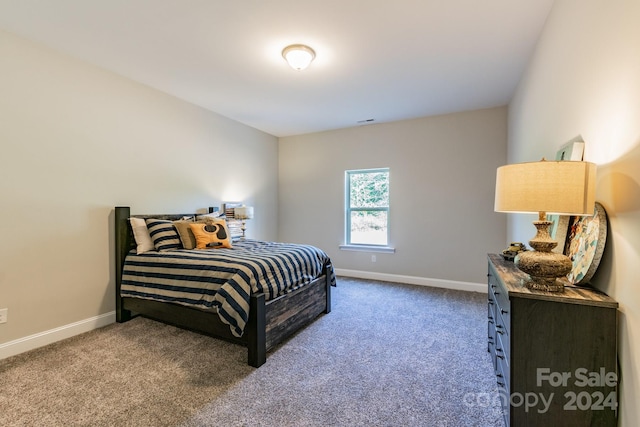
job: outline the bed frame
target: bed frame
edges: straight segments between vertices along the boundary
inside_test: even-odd
[[[180,305],[136,298],[121,297],[121,283],[125,257],[136,245],[128,218],[132,217],[129,207],[115,207],[116,312],[116,320],[120,323],[125,322],[138,315],[242,345],[248,348],[248,364],[254,367],[259,367],[266,362],[266,352],[312,321],[322,313],[329,313],[331,309],[331,289],[329,267],[325,265],[323,275],[309,284],[295,291],[267,302],[263,293],[251,294],[249,317],[243,336],[239,338],[234,336],[227,325],[220,320],[216,311],[198,309]],[[174,220],[195,214],[171,214],[167,215],[132,215],[138,218],[152,218]]]

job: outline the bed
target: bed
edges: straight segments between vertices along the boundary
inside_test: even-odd
[[[244,268],[240,271],[226,269],[229,280],[214,276],[200,276],[207,274],[223,274],[203,270],[216,270],[213,266],[256,257],[254,265],[275,265],[273,257],[282,252],[277,258],[286,259],[286,264],[306,264],[306,261],[297,261],[287,251],[291,248],[304,253],[325,254],[317,248],[307,245],[293,245],[270,242],[246,241],[234,242],[233,249],[175,249],[138,255],[130,218],[139,218],[145,220],[178,221],[195,214],[131,215],[130,207],[115,207],[116,310],[116,321],[122,323],[138,315],[229,341],[247,347],[249,365],[259,367],[266,362],[267,352],[321,315],[331,311],[331,287],[335,285],[335,275],[329,258],[320,258],[313,263],[322,260],[321,264],[311,268],[302,275],[288,273],[285,267],[279,264],[266,270],[276,271],[281,279],[275,280],[272,274],[263,275],[265,268]],[[185,263],[178,268],[189,268],[189,277],[195,276],[205,289],[202,295],[196,295],[190,287],[185,293],[164,298],[178,287],[173,285],[182,280],[182,274],[175,273],[179,263]],[[160,296],[149,293],[139,286],[157,286],[137,282],[153,281],[153,275],[161,278],[158,287],[162,288]],[[166,269],[156,274],[156,270],[147,270],[146,262],[159,264]],[[200,258],[207,258],[200,267],[194,267],[194,263],[200,265]],[[233,294],[233,299],[227,300],[228,294]]]

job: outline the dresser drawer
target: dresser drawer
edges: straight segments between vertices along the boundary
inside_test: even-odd
[[[491,353],[492,354],[496,353],[495,352],[495,340],[496,332],[495,327],[492,320],[489,320],[488,337],[487,341],[488,345],[487,351]]]
[[[496,372],[496,380],[498,385],[501,389],[501,393],[503,390],[508,397],[510,389],[509,372],[509,364],[505,361],[504,357],[497,357]]]
[[[502,284],[498,281],[491,270],[489,276],[489,298],[494,301],[495,305],[494,312],[495,310],[495,319],[497,323],[501,323],[508,333],[510,331],[511,309],[508,293]],[[502,322],[498,322],[498,318],[502,318]]]
[[[496,377],[496,381],[498,386],[499,400],[502,408],[502,412],[506,427],[510,427],[510,395],[509,366],[503,359],[497,358]]]
[[[495,298],[490,291],[488,294],[487,307],[488,332],[488,336],[489,352],[491,349],[495,344],[495,316],[496,318],[495,305],[496,307]]]
[[[495,347],[494,351],[496,356],[496,360],[501,360],[508,364],[510,359],[510,341],[509,337],[506,333],[501,331],[501,329],[497,328],[495,338]]]
[[[488,307],[488,314],[487,345],[487,349],[490,354],[494,370],[496,369],[495,345],[497,340],[496,336],[495,309],[495,302],[492,296],[489,292],[487,305]]]

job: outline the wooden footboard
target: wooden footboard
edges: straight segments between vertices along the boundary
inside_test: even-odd
[[[319,279],[294,292],[268,302],[266,306],[266,348],[270,349],[278,344],[302,327],[314,320],[320,313],[327,313],[331,312],[330,301],[331,286],[327,286],[326,274]]]
[[[265,363],[267,351],[283,341],[298,330],[311,322],[319,315],[331,312],[331,288],[329,267],[325,266],[324,274],[313,282],[279,298],[266,302],[264,294],[260,293],[250,295],[249,318],[243,336],[239,338],[234,336],[227,325],[222,322],[214,310],[203,310],[180,305],[135,298],[123,298],[120,293],[124,261],[128,252],[136,246],[128,219],[130,215],[130,207],[115,207],[115,216],[116,304],[116,322],[126,322],[134,316],[139,315],[242,345],[248,348],[248,364],[257,368]],[[159,218],[173,220],[183,218],[184,214],[177,215],[134,215],[143,218]]]
[[[329,313],[331,309],[331,294],[330,275],[325,266],[324,275],[307,285],[295,291],[265,303],[264,294],[255,294],[251,296],[250,304],[249,321],[244,336],[246,340],[245,344],[248,348],[248,362],[251,366],[258,367],[266,362],[266,352],[285,340],[297,331],[310,323],[322,313]]]

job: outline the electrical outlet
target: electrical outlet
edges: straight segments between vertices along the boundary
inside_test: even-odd
[[[8,308],[3,308],[5,309],[0,309],[0,324],[2,323],[6,323],[8,320]]]
[[[376,255],[371,255],[371,262],[374,263],[378,260],[377,259]]]

